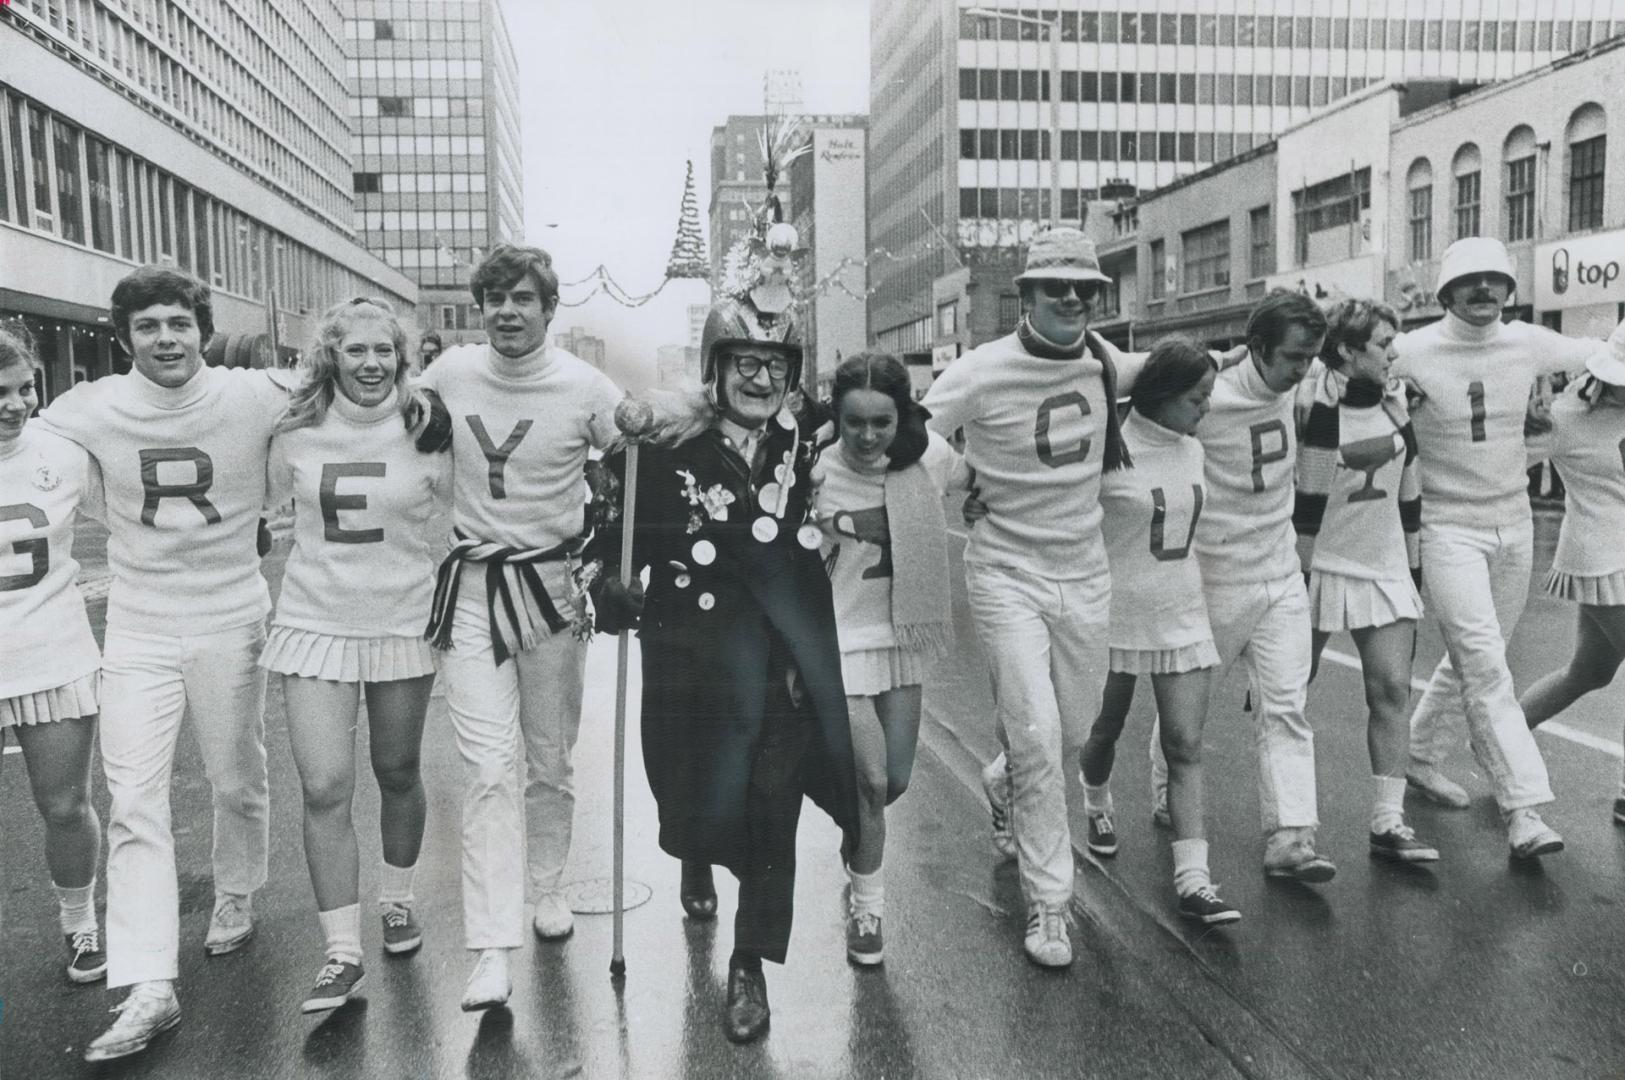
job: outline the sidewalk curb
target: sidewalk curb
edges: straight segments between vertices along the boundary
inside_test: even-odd
[[[1169,1001],[1239,1073],[1254,1080],[1335,1080],[1337,1073],[1300,1051],[1275,1024],[1237,997],[1222,977],[1171,927],[1085,850],[1074,844],[1077,869],[1073,905],[1075,916],[1086,920],[1126,954],[1143,964],[1151,980],[1167,994]],[[981,760],[952,728],[943,723],[927,701],[922,718],[920,738],[947,767],[949,772],[980,802],[984,801],[979,778]]]

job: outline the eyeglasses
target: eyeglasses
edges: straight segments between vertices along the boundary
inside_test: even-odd
[[[1055,300],[1065,299],[1069,294],[1075,294],[1078,299],[1086,303],[1092,303],[1101,291],[1101,283],[1096,281],[1045,280],[1039,283],[1039,288],[1045,297]]]
[[[765,366],[772,380],[781,381],[786,380],[790,372],[791,362],[785,357],[773,357],[767,360],[751,355],[737,355],[731,358],[734,369],[743,378],[752,380]]]

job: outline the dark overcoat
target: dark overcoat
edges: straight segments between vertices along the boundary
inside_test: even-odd
[[[812,746],[801,769],[801,788],[842,827],[848,847],[856,841],[856,776],[830,586],[817,546],[817,529],[803,529],[810,510],[810,471],[818,452],[813,434],[770,420],[753,475],[722,434],[711,427],[675,446],[640,446],[634,532],[634,572],[650,569],[640,633],[643,675],[641,725],[643,761],[659,810],[661,847],[674,856],[742,870],[748,845],[746,798],[753,760],[765,726],[794,711],[813,726]],[[592,548],[613,574],[619,564],[621,521],[602,526]],[[793,480],[780,516],[773,515],[787,464]],[[604,460],[618,483],[625,477],[625,451]],[[773,517],[772,536],[759,523],[763,517]]]

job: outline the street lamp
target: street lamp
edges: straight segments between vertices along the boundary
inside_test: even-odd
[[[963,9],[963,14],[1035,25],[1047,32],[1051,77],[1049,99],[1051,147],[1050,162],[1051,226],[1058,226],[1061,221],[1060,176],[1061,149],[1060,142],[1060,108],[1059,13],[1049,20],[1003,10],[972,7]]]

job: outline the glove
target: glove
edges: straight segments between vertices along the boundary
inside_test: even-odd
[[[643,587],[640,581],[634,579],[630,587],[622,583],[617,575],[602,579],[594,597],[594,607],[596,615],[596,628],[600,633],[617,634],[637,626],[641,617],[644,601]]]
[[[259,557],[263,558],[269,554],[273,545],[273,537],[266,518],[262,517],[258,520],[256,536],[256,549]]]
[[[450,449],[452,438],[452,421],[449,412],[435,391],[424,388],[416,391],[404,415],[408,432],[416,432],[415,448],[425,453],[442,452]]]
[[[988,516],[989,512],[988,506],[980,497],[981,493],[979,487],[971,487],[962,507],[962,517],[968,527],[973,526],[980,520]]]

